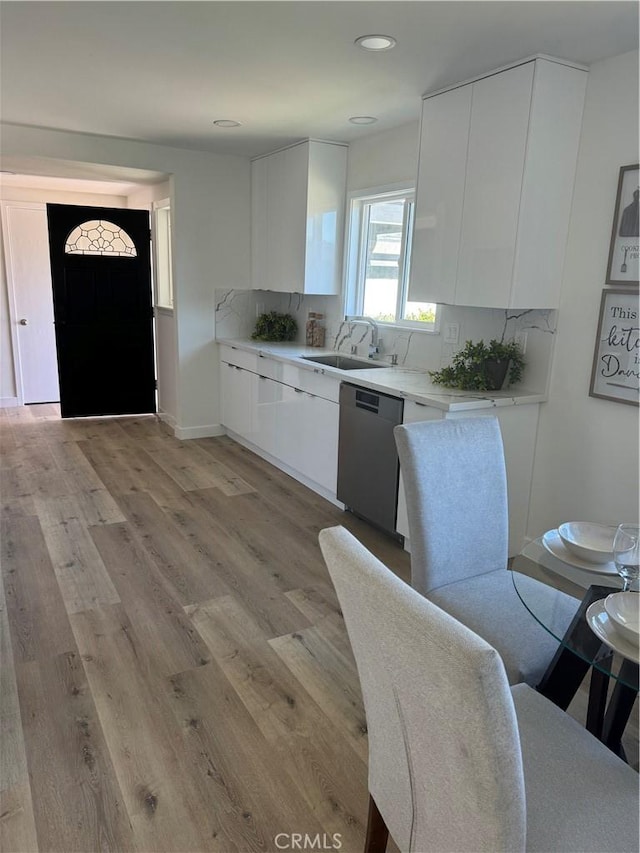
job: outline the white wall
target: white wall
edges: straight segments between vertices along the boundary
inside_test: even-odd
[[[3,238],[0,230],[0,404],[15,404],[16,398],[15,364],[13,358],[9,312]],[[39,203],[53,203],[121,207],[126,207],[126,200],[125,196],[87,193],[0,185],[0,201],[7,202],[13,201]]]
[[[350,144],[348,156],[347,189],[348,191],[416,180],[418,167],[419,137],[419,122],[415,121],[398,127],[362,138]]]
[[[638,162],[638,52],[633,52],[597,63],[590,68],[563,284],[549,401],[541,407],[528,531],[534,537],[566,520],[588,520],[615,523],[638,518],[638,407],[588,397],[590,377],[601,292],[604,286],[619,167]]]
[[[176,340],[178,353],[177,404],[178,435],[186,437],[213,432],[218,422],[218,385],[217,352],[214,342],[214,287],[247,287],[249,280],[249,161],[245,158],[152,145],[133,141],[2,124],[2,146],[3,154],[152,170],[171,175],[173,190]]]
[[[128,194],[127,199],[127,207],[133,209],[147,209],[151,211],[154,202],[158,202],[170,197],[171,193],[171,181],[166,181],[161,183],[147,186],[143,186]]]
[[[178,422],[177,417],[178,388],[177,383],[179,361],[177,348],[176,319],[175,312],[170,309],[155,307],[155,334],[158,392],[158,412],[165,421],[175,428]],[[154,203],[173,197],[172,180],[158,184],[143,187],[129,194],[127,200],[129,208],[146,209],[152,212]]]

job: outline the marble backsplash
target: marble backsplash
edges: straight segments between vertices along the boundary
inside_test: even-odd
[[[455,344],[444,343],[443,334],[380,326],[381,351],[379,358],[384,362],[396,354],[398,364],[405,367],[430,370],[435,370],[449,363],[454,353],[463,347],[466,340],[512,339],[526,331],[526,366],[521,387],[537,392],[545,392],[548,384],[556,325],[556,310],[505,310],[442,305],[439,311],[439,328],[441,333],[449,323],[459,324],[459,342]],[[359,322],[345,322],[340,298],[335,296],[313,296],[252,290],[216,290],[215,337],[222,339],[248,339],[253,331],[257,315],[272,310],[291,314],[298,323],[298,342],[304,342],[306,320],[309,312],[323,313],[326,330],[326,348],[351,354],[354,345],[359,356],[367,357],[373,329],[367,324]]]

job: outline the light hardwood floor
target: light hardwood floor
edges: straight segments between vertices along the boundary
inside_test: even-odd
[[[367,804],[366,725],[355,666],[338,605],[317,545],[317,534],[322,527],[343,523],[392,569],[408,579],[409,558],[396,543],[338,509],[227,438],[177,442],[155,417],[61,421],[55,405],[0,410],[3,582],[0,586],[0,710],[2,730],[0,797],[0,850],[5,851],[275,851],[278,833],[340,835],[342,851],[362,851]]]
[[[316,543],[320,528],[343,522],[393,569],[408,577],[409,561],[399,546],[333,506],[227,438],[177,442],[155,417],[61,421],[55,405],[0,410],[2,515],[1,687],[0,702],[3,734],[0,821],[0,848],[4,851],[271,851],[278,833],[340,833],[343,851],[361,850],[366,816],[366,725],[354,663],[337,602]]]

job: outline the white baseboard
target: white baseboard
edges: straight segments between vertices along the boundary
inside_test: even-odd
[[[193,427],[186,427],[174,426],[174,433],[175,437],[181,440],[209,437],[225,436],[226,432],[223,426],[219,424],[208,425]]]
[[[0,408],[11,407],[15,407],[19,405],[18,398],[16,397],[5,397],[0,399]]]

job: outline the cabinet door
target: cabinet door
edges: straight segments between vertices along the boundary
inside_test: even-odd
[[[243,369],[225,362],[221,362],[221,397],[222,423],[228,429],[249,440],[253,439],[253,390],[255,374]]]
[[[465,86],[427,99],[423,103],[418,176],[410,273],[409,297],[411,301],[454,303],[464,196],[467,150],[471,110],[472,86]]]
[[[509,304],[531,99],[534,61],[484,79],[472,84],[472,103],[460,253],[455,302],[462,305],[506,308]]]
[[[314,395],[304,393],[304,420],[300,427],[304,434],[304,453],[301,472],[311,480],[327,489],[331,494],[335,496],[337,485],[338,437],[339,425],[339,405]]]
[[[264,289],[268,288],[267,271],[267,247],[268,243],[267,224],[267,186],[268,158],[265,157],[251,162],[251,283],[253,289]]]
[[[282,390],[284,386],[259,374],[256,378],[256,387],[255,402],[256,406],[255,417],[255,434],[254,443],[263,450],[273,456],[277,456],[277,413],[282,397]]]
[[[513,281],[509,308],[547,308],[558,307],[569,224],[587,78],[587,72],[539,58],[536,63],[518,230]]]
[[[306,211],[307,195],[308,147],[307,142],[268,156],[267,186],[267,227],[268,241],[267,250],[268,288],[275,291],[294,292],[303,292],[304,285]]]
[[[331,295],[340,294],[343,245],[347,150],[345,146],[316,142],[309,142],[309,167],[307,195],[304,293]]]
[[[300,471],[304,454],[304,437],[301,425],[304,421],[305,393],[301,390],[285,385],[281,385],[281,392],[278,399],[276,409],[276,451],[274,455],[283,463],[296,471]]]
[[[235,368],[233,365],[220,361],[220,391],[221,413],[221,423],[228,429],[235,430],[233,424],[235,423],[234,404],[235,399],[234,384],[234,378]]]

